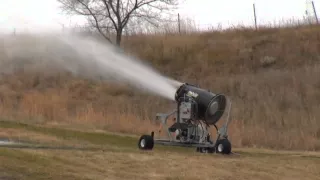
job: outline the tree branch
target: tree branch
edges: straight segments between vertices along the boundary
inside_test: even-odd
[[[105,35],[102,31],[99,24],[98,20],[96,16],[91,10],[89,7],[89,6],[82,2],[82,0],[75,0],[84,6],[89,12],[90,14],[94,19],[96,27],[100,34],[106,39],[110,42],[111,42],[110,38]]]
[[[102,1],[104,4],[106,8],[107,12],[107,16],[106,17],[110,19],[113,24],[115,29],[118,30],[118,26],[114,19],[112,17],[110,12],[110,8],[108,3],[107,0],[102,0]]]
[[[143,29],[142,22],[146,22],[154,26],[158,26],[165,18],[165,11],[169,12],[169,10],[173,8],[177,4],[178,0],[56,0],[61,3],[64,10],[69,12],[75,14],[87,17],[88,25],[94,28],[106,39],[111,43],[111,39],[107,36],[111,30],[117,34],[117,41],[121,41],[121,36],[124,29],[128,29],[128,24],[130,25],[133,23],[139,23],[138,27]]]

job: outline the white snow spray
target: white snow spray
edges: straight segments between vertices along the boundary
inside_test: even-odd
[[[0,64],[0,72],[3,73],[13,71],[17,66],[25,68],[27,63],[37,64],[38,68],[44,63],[48,65],[42,67],[42,70],[49,70],[54,67],[66,70],[80,76],[94,78],[114,79],[120,82],[126,83],[138,89],[150,92],[152,94],[161,96],[170,100],[174,100],[174,96],[178,86],[182,83],[166,77],[162,75],[152,68],[143,63],[136,58],[125,55],[121,50],[104,41],[99,40],[91,37],[78,36],[67,34],[50,35],[46,34],[36,35],[4,36],[3,39],[2,49],[0,46],[0,54],[6,54]],[[49,62],[52,66],[48,66]]]

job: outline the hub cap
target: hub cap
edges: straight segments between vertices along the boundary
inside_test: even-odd
[[[223,151],[223,146],[224,145],[220,144],[218,146],[218,151],[221,152]]]
[[[142,147],[145,147],[145,142],[146,144],[145,139],[142,139],[140,143],[141,148]]]

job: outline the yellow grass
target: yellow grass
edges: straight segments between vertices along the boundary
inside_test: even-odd
[[[315,180],[319,179],[319,160],[312,160],[305,158],[286,156],[279,157],[272,155],[263,155],[259,157],[242,156],[238,157],[227,157],[191,155],[189,157],[185,154],[171,153],[129,153],[107,152],[102,153],[86,152],[63,152],[51,151],[47,152],[35,151],[26,151],[34,156],[44,157],[50,159],[56,158],[64,161],[64,163],[57,163],[56,166],[63,166],[64,168],[60,173],[72,175],[78,178],[97,179],[152,179],[156,180],[169,179],[235,179],[243,180],[252,179],[266,180],[273,179],[289,179],[295,180],[306,179]],[[49,172],[51,166],[44,168]]]
[[[102,179],[118,180],[123,179],[138,179],[145,180],[153,179],[157,180],[180,179],[210,179],[267,180],[271,179],[292,180],[315,180],[320,179],[320,156],[319,152],[278,151],[271,150],[253,149],[233,149],[235,154],[225,156],[217,154],[202,154],[195,152],[194,148],[188,149],[164,148],[156,145],[153,151],[144,152],[137,149],[137,144],[138,138],[124,137],[119,136],[66,130],[57,128],[52,128],[45,126],[29,126],[21,124],[1,122],[0,126],[5,128],[1,129],[0,139],[2,137],[17,140],[17,135],[22,140],[29,137],[25,135],[30,135],[31,142],[37,142],[41,144],[50,144],[46,147],[64,147],[68,146],[89,148],[94,146],[98,150],[82,149],[33,149],[31,145],[29,148],[16,149],[0,148],[0,179],[65,179],[93,179],[97,180]],[[40,143],[39,141],[38,137],[42,137]],[[59,145],[61,142],[64,142],[63,146]]]
[[[320,150],[320,104],[320,74],[319,54],[320,26],[305,26],[305,27],[262,29],[258,31],[247,29],[238,29],[221,32],[196,33],[189,35],[137,35],[132,37],[124,38],[123,47],[129,53],[139,57],[150,64],[164,74],[184,82],[195,83],[214,92],[221,92],[233,99],[232,122],[229,133],[234,147],[263,147],[281,149]],[[158,126],[150,122],[157,112],[165,112],[175,105],[159,97],[141,93],[127,87],[103,82],[93,82],[79,78],[73,77],[66,73],[54,74],[46,74],[42,72],[26,72],[18,71],[12,74],[2,76],[0,80],[0,117],[34,123],[57,124],[67,124],[72,127],[96,129],[137,134],[148,133],[152,130],[157,130]],[[0,56],[4,61],[11,61],[10,57],[2,48]]]

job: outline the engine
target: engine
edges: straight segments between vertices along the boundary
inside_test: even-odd
[[[196,86],[185,83],[178,88],[175,95],[175,99],[177,103],[177,112],[176,123],[169,128],[170,132],[175,132],[176,141],[177,140],[184,142],[199,142],[208,141],[210,138],[207,129],[208,126],[216,124],[222,116],[226,107],[226,99],[224,95],[218,95],[206,90],[198,88]]]

